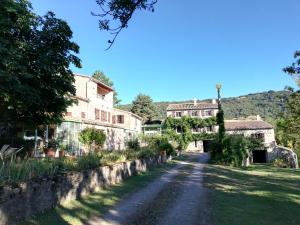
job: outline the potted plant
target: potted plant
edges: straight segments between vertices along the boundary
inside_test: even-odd
[[[65,155],[65,153],[66,145],[62,144],[59,146],[59,158],[63,158]]]
[[[47,145],[47,146],[44,147],[44,152],[47,157],[55,157],[56,150],[57,146],[57,142],[54,140],[50,140]]]

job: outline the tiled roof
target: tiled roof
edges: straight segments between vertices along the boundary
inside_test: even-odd
[[[228,121],[225,121],[225,128],[227,131],[242,130],[249,130],[266,129],[272,129],[273,127],[272,125],[264,121],[252,120],[232,120]]]
[[[196,103],[198,104],[190,103],[184,103],[180,104],[171,104],[167,107],[167,111],[182,110],[188,110],[211,109],[218,109],[218,105],[217,104],[209,103]]]

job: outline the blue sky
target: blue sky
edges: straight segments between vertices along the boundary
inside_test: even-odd
[[[90,75],[97,69],[104,71],[114,82],[123,104],[131,102],[138,93],[148,94],[156,101],[188,100],[195,97],[199,99],[212,98],[216,96],[215,83],[223,83],[222,96],[227,97],[271,90],[282,90],[286,85],[295,86],[293,80],[282,72],[282,68],[293,63],[293,54],[295,50],[300,50],[300,19],[299,15],[300,7],[300,0],[254,0],[250,1],[232,0],[159,0],[155,8],[155,12],[137,12],[129,24],[129,28],[123,31],[112,48],[108,51],[103,51],[107,46],[107,40],[111,37],[106,33],[99,30],[96,17],[91,16],[91,11],[97,12],[97,6],[94,0],[32,0],[34,11],[40,15],[52,10],[58,17],[67,21],[74,32],[74,39],[80,46],[80,56],[83,66],[82,70],[75,68],[74,72]]]

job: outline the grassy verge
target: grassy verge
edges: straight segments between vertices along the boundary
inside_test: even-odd
[[[145,172],[140,173],[138,176],[134,176],[129,178],[124,182],[101,191],[90,195],[79,200],[72,201],[67,204],[58,207],[45,213],[30,220],[20,224],[21,225],[62,225],[79,225],[83,224],[89,218],[94,215],[100,215],[104,213],[108,208],[113,206],[117,204],[122,198],[140,188],[144,187],[168,169],[172,168],[176,163],[174,162],[170,162],[167,164],[159,167],[153,168]]]
[[[214,220],[214,224],[219,225],[281,225],[283,224],[296,225],[300,224],[300,170],[275,168],[271,166],[259,165],[252,166],[246,169],[226,167],[227,166],[208,165],[205,169],[206,176],[204,180],[205,186],[211,190],[211,197],[210,206]]]

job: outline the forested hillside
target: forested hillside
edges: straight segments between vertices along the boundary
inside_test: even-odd
[[[259,115],[267,121],[273,123],[280,113],[285,111],[285,104],[290,93],[286,91],[269,91],[265,92],[245,95],[244,96],[225,98],[222,99],[222,105],[224,109],[226,119],[238,118],[245,117],[253,115]],[[176,103],[184,103],[182,102],[155,102],[158,112],[158,119],[162,119],[166,118],[166,109],[169,104]],[[130,111],[131,104],[118,106],[121,109]],[[211,99],[206,99],[205,101],[211,101]],[[184,102],[193,102],[191,100]]]

